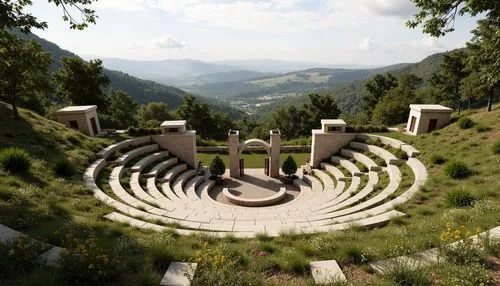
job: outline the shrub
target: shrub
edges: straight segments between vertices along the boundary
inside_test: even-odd
[[[428,272],[424,269],[418,267],[414,267],[403,262],[396,262],[385,270],[383,276],[385,278],[393,283],[393,285],[408,286],[418,286],[431,285],[430,278]]]
[[[226,167],[223,161],[220,157],[221,156],[216,155],[212,160],[209,167],[211,174],[217,177],[218,177],[224,174],[226,169]]]
[[[490,131],[492,128],[484,124],[480,123],[475,126],[476,131],[480,133]]]
[[[161,129],[159,128],[142,128],[144,127],[137,128],[133,127],[129,127],[127,130],[127,133],[131,136],[137,136],[152,135],[156,135],[161,134]]]
[[[291,155],[289,155],[283,163],[282,167],[282,171],[289,177],[295,174],[297,170],[297,165],[295,161]]]
[[[384,126],[378,126],[368,125],[364,126],[356,125],[354,126],[349,126],[346,128],[346,132],[351,133],[364,133],[383,132],[388,132],[389,130]]]
[[[12,148],[7,148],[0,151],[0,166],[5,170],[9,172],[17,174],[22,173],[27,173],[31,165],[31,159],[29,154],[25,150],[15,147],[10,147]]]
[[[457,122],[458,127],[461,129],[467,129],[471,128],[474,124],[474,122],[471,118],[467,117],[461,117]]]
[[[429,162],[432,164],[436,164],[440,165],[446,162],[446,158],[443,156],[438,154],[434,154],[429,157]]]
[[[472,206],[475,200],[475,199],[469,191],[462,189],[457,189],[446,193],[446,202],[448,206],[455,207],[461,207]]]
[[[500,154],[500,140],[499,140],[495,142],[492,147],[492,150],[494,154]]]
[[[393,153],[398,159],[408,160],[408,156],[406,152],[401,149],[395,149]]]
[[[440,238],[443,244],[443,245],[440,249],[441,254],[443,254],[447,261],[454,264],[463,265],[482,262],[482,255],[479,244],[478,246],[471,237],[474,234],[469,231],[465,231],[464,225],[455,225],[448,223],[445,230],[441,233]]]
[[[459,179],[460,179],[468,177],[471,173],[470,169],[464,163],[457,161],[453,161],[455,162],[450,162],[445,165],[444,168],[445,174],[452,178]]]
[[[56,175],[63,177],[70,177],[74,175],[76,171],[74,166],[73,165],[66,157],[60,156],[55,159],[52,164],[52,169]]]
[[[477,263],[473,263],[466,265],[449,265],[443,268],[442,272],[444,280],[442,285],[458,285],[467,286],[486,285],[490,285],[493,281],[493,280],[488,271],[481,265]]]

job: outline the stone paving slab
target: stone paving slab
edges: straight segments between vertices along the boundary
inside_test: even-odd
[[[55,246],[43,253],[37,258],[37,262],[51,267],[59,267],[59,261],[61,253],[64,249],[64,248],[59,247]]]
[[[193,278],[197,267],[197,263],[173,262],[169,266],[167,271],[162,279],[160,283],[161,286],[189,286]]]
[[[328,284],[336,282],[346,281],[347,280],[344,274],[335,260],[325,260],[323,261],[314,261],[310,262],[311,273],[316,284]]]

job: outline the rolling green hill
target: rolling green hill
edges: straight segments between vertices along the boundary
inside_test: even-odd
[[[150,102],[160,101],[167,103],[170,108],[175,108],[183,102],[183,98],[187,93],[179,88],[168,86],[149,80],[144,80],[119,71],[104,69],[104,73],[109,77],[111,81],[108,89],[116,89],[125,91],[136,101],[142,104]],[[53,64],[51,65],[50,72],[53,72],[61,67],[61,58],[66,57],[78,57],[77,55],[67,50],[62,49],[56,44],[39,37],[34,34],[25,34],[17,32],[15,34],[24,39],[30,39],[36,41],[43,49],[51,54],[53,59]],[[243,112],[237,109],[233,108],[222,102],[212,99],[197,96],[200,102],[207,103],[214,110],[227,113],[233,119],[239,119],[245,116]]]

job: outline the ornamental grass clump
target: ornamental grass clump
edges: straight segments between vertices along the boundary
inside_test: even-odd
[[[60,176],[61,177],[70,177],[74,175],[76,171],[74,166],[73,165],[66,157],[60,156],[55,159],[52,163],[52,169],[56,175]]]
[[[448,206],[453,207],[464,207],[471,206],[474,204],[475,200],[474,196],[468,191],[464,189],[456,189],[446,193],[446,202]]]
[[[471,171],[466,164],[463,163],[458,161],[452,161],[454,162],[449,162],[444,166],[444,170],[447,176],[448,176],[455,179],[461,179],[466,178],[471,175]]]
[[[480,229],[478,228],[474,231],[466,230],[464,225],[456,225],[451,223],[447,223],[445,230],[441,233],[440,238],[442,245],[439,250],[441,254],[445,257],[447,262],[459,265],[466,265],[474,263],[480,263],[482,259],[482,255],[479,244],[474,242],[474,241],[471,237],[479,233]]]
[[[458,127],[461,129],[467,129],[471,128],[474,124],[474,122],[471,118],[467,117],[461,117],[457,122]]]
[[[446,162],[446,158],[443,156],[439,154],[434,154],[429,157],[429,161],[431,164],[435,164],[440,165]]]
[[[0,151],[0,165],[4,170],[14,174],[25,174],[29,171],[31,164],[31,159],[29,154],[24,150],[20,148],[14,147],[6,148]]]
[[[430,275],[426,269],[416,266],[409,265],[403,261],[396,261],[384,270],[383,277],[388,280],[394,285],[407,286],[422,286],[431,285]]]
[[[492,149],[493,153],[496,154],[500,154],[500,140],[498,140],[493,144]]]

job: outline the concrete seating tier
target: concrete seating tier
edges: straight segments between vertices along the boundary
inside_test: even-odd
[[[149,173],[145,174],[142,174],[146,177],[156,177],[162,172],[170,167],[178,164],[178,159],[177,157],[173,157],[156,165],[151,169]]]
[[[106,159],[114,153],[122,149],[128,148],[132,146],[135,146],[147,144],[151,142],[151,137],[149,136],[145,136],[147,137],[142,137],[125,140],[109,146],[97,153],[97,157],[102,159]]]
[[[419,151],[412,146],[405,143],[399,140],[393,138],[382,136],[367,134],[359,133],[361,134],[357,134],[356,138],[358,139],[365,140],[378,140],[383,144],[388,145],[392,147],[397,149],[401,149],[407,153],[409,157],[413,158],[418,156],[419,154],[420,156],[420,151]]]
[[[393,164],[396,165],[400,165],[404,164],[404,160],[398,159],[397,159],[395,155],[394,155],[388,151],[380,147],[363,143],[357,142],[351,142],[350,145],[352,148],[365,151],[368,151],[384,159],[385,160],[387,165]]]
[[[257,233],[264,232],[273,237],[284,231],[292,230],[298,233],[311,233],[343,230],[355,225],[374,227],[383,225],[393,218],[404,214],[394,210],[395,206],[408,201],[416,193],[427,178],[427,170],[417,158],[409,158],[408,161],[398,160],[388,151],[376,146],[355,142],[350,142],[351,149],[342,149],[340,154],[351,159],[335,156],[331,157],[332,161],[346,169],[349,173],[345,174],[334,165],[326,162],[321,164],[321,169],[311,169],[312,173],[292,182],[301,191],[293,200],[281,203],[276,203],[286,195],[286,189],[282,188],[273,196],[256,200],[238,198],[225,189],[222,195],[234,204],[220,202],[210,195],[210,190],[215,186],[215,182],[209,179],[209,172],[205,169],[205,175],[200,175],[183,163],[166,150],[159,151],[156,144],[144,145],[152,142],[145,138],[135,142],[119,143],[100,152],[102,157],[89,166],[84,175],[85,186],[94,192],[94,196],[114,209],[113,213],[106,215],[106,219],[127,224],[134,227],[159,231],[169,229],[183,235],[192,235],[202,231],[221,238],[229,233],[239,237],[254,237]],[[401,182],[401,172],[397,164],[407,164],[414,173],[415,180],[412,186],[397,196],[393,197]],[[109,167],[111,171],[108,182],[112,190],[108,193],[104,192],[95,184],[101,170]],[[386,172],[389,176],[389,184],[381,191],[373,193],[379,179],[378,172]],[[364,150],[382,158],[389,163],[387,167],[379,167],[371,158],[355,150]],[[112,163],[106,159],[114,152],[125,148],[129,151]],[[352,161],[353,159],[366,166],[369,171],[364,174]],[[361,189],[361,176],[367,176],[368,182]],[[120,183],[128,179],[130,187],[125,187]],[[136,163],[131,166],[126,165],[132,160]],[[138,146],[130,151],[130,146]]]
[[[132,150],[121,156],[116,160],[113,162],[117,165],[124,165],[128,162],[134,158],[146,153],[153,152],[158,150],[158,144],[150,144],[152,145],[148,145]]]
[[[142,159],[134,165],[131,169],[132,172],[139,172],[141,171],[147,166],[153,162],[169,156],[169,152],[167,151],[162,151],[150,155]]]

